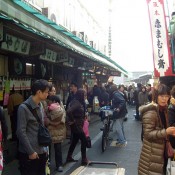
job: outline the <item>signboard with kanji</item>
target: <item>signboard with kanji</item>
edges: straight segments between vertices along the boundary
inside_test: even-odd
[[[148,8],[150,23],[151,30],[152,36],[153,55],[154,61],[154,71],[155,77],[170,76],[172,76],[173,75],[172,70],[172,66],[170,50],[168,38],[168,33],[166,25],[165,13],[164,6],[164,0],[147,0]]]
[[[19,38],[20,37],[11,36],[13,35],[6,34],[5,39],[5,40],[6,41],[2,42],[1,47],[1,49],[7,50],[13,52],[22,54],[27,55],[29,54],[30,46],[30,42],[27,41]]]

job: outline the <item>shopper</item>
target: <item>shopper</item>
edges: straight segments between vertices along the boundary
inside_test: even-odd
[[[136,114],[134,114],[135,118],[135,120],[138,120],[136,121],[140,120],[139,111],[139,106],[138,95],[140,91],[141,93],[141,88],[142,86],[140,82],[139,84],[138,82],[137,87],[134,92],[134,99],[136,107],[135,106],[136,110]]]
[[[116,146],[121,147],[123,147],[127,145],[127,143],[124,132],[124,128],[123,124],[124,120],[123,120],[126,114],[127,114],[126,103],[126,102],[123,95],[118,90],[117,86],[115,84],[111,86],[112,98],[112,108],[114,109],[114,113],[113,116],[115,120],[116,118],[116,126],[117,134],[118,138],[117,139]]]
[[[153,102],[147,105],[143,106],[140,110],[140,114],[142,115],[143,129],[143,144],[141,152],[140,157],[138,168],[138,175],[164,175],[166,170],[167,160],[166,156],[165,155],[165,149],[166,137],[169,135],[174,135],[175,137],[175,127],[167,127],[168,123],[167,109],[168,105],[168,101],[170,96],[170,92],[168,87],[166,85],[162,84],[158,84],[158,86],[154,88],[153,97]]]
[[[22,103],[19,107],[18,110],[17,131],[17,136],[19,140],[19,162],[21,175],[45,175],[45,169],[47,157],[46,152],[47,151],[45,147],[39,145],[38,142],[38,133],[39,125],[37,120],[30,110],[26,105]],[[49,87],[48,81],[40,79],[42,80],[36,80],[33,84],[31,88],[32,95],[24,102],[32,107],[31,108],[37,113],[37,114],[40,119],[40,120],[44,125],[44,110],[41,101],[46,99],[48,95]]]
[[[68,107],[68,106],[72,100],[74,100],[76,93],[78,89],[78,86],[76,82],[72,82],[70,85],[70,91],[66,104],[66,112]],[[67,135],[67,136],[65,137],[70,138],[70,142],[68,143],[71,143],[72,137],[71,129],[70,128],[68,124],[67,123],[68,118],[66,116],[66,121]]]
[[[141,106],[147,104],[149,102],[148,97],[148,92],[146,91],[146,87],[144,86],[141,87],[141,92],[139,92],[138,96],[138,100],[139,106]]]
[[[56,169],[58,172],[62,172],[63,170],[62,150],[62,145],[60,144],[64,141],[66,132],[65,127],[65,117],[66,115],[64,107],[58,96],[54,95],[52,95],[48,97],[47,105],[48,103],[48,109],[46,114],[47,116],[45,120],[45,122],[50,133],[52,138],[52,142],[54,146],[55,153],[55,157]],[[51,159],[51,148],[49,152],[49,156]]]
[[[80,138],[81,142],[81,147],[82,165],[87,165],[89,161],[88,160],[86,156],[86,138],[85,134],[83,130],[83,127],[85,115],[85,91],[82,89],[78,89],[78,90],[75,96],[75,99],[71,101],[69,105],[67,111],[68,119],[68,124],[70,125],[72,136],[72,141],[68,151],[67,159],[67,162],[71,162],[75,161],[72,156],[75,148]]]
[[[148,94],[148,98],[149,102],[152,102],[152,89],[151,84],[147,84],[146,86],[146,90]]]
[[[16,131],[17,129],[17,113],[19,105],[24,101],[24,99],[22,95],[21,96],[20,92],[13,89],[12,92],[12,94],[10,95],[7,107],[8,108],[8,112],[10,116],[11,125],[12,135],[12,141],[17,141]]]
[[[78,89],[78,87],[77,83],[73,82],[70,84],[70,91],[66,104],[66,111],[69,104],[75,97],[75,95]]]

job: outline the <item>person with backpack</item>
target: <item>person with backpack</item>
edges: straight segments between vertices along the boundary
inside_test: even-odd
[[[44,124],[44,110],[41,101],[46,100],[46,99],[48,95],[49,88],[49,84],[47,80],[39,79],[41,80],[36,80],[33,84],[31,88],[32,95],[23,103],[19,106],[18,110],[17,131],[17,136],[19,140],[19,169],[21,173],[21,175],[45,175],[45,171],[47,158],[47,151],[45,146],[43,146],[39,145],[39,129],[41,125],[38,121],[36,117],[34,116],[34,112],[32,114],[32,109],[35,113],[42,124],[43,126]],[[28,106],[30,106],[31,110],[30,110]]]

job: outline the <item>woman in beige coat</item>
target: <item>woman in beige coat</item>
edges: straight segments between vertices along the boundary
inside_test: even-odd
[[[167,86],[163,84],[159,84],[154,90],[153,97],[153,102],[147,105],[141,107],[140,112],[142,117],[143,127],[143,144],[141,152],[140,157],[138,168],[138,175],[164,175],[166,170],[167,160],[165,156],[165,150],[166,136],[169,135],[174,135],[175,137],[175,127],[169,127],[167,128],[168,123],[167,113],[168,101],[170,96],[170,92],[168,87]]]

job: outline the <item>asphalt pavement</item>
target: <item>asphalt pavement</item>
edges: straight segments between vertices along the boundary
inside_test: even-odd
[[[141,147],[142,146],[141,137],[140,132],[141,134],[141,123],[140,121],[136,121],[133,115],[134,115],[135,111],[135,107],[132,107],[128,106],[128,116],[127,114],[128,119],[125,123],[124,121],[125,134],[127,141],[127,146],[123,148],[117,148],[115,144],[115,140],[117,139],[117,135],[114,128],[114,132],[110,135],[113,139],[104,153],[101,150],[101,139],[102,133],[100,130],[101,125],[102,127],[102,123],[98,115],[91,114],[90,128],[89,128],[92,141],[92,148],[88,149],[87,150],[87,156],[89,160],[96,161],[109,161],[116,162],[119,166],[120,167],[125,169],[125,175],[137,175],[137,170]],[[80,166],[81,166],[81,161],[80,142],[77,146],[74,152],[74,158],[80,160],[76,163],[72,163],[66,164],[65,162],[69,145],[69,140],[66,140],[63,144],[63,160],[65,164],[64,165],[64,170],[61,174],[53,170],[55,166],[53,161],[51,168],[53,175],[70,175],[74,170]]]
[[[125,175],[137,175],[137,170],[138,162],[140,154],[141,147],[142,145],[140,133],[141,133],[141,125],[140,121],[136,121],[134,118],[135,108],[133,107],[128,106],[128,116],[127,114],[128,119],[125,123],[124,121],[125,134],[127,141],[127,146],[123,148],[117,148],[115,145],[115,140],[117,139],[117,135],[114,128],[114,132],[110,135],[113,139],[109,145],[108,144],[107,150],[103,153],[101,150],[101,141],[102,131],[100,131],[101,126],[102,128],[102,123],[98,115],[99,114],[91,114],[90,126],[89,128],[90,134],[92,141],[92,148],[88,149],[87,150],[87,156],[89,160],[96,161],[109,161],[116,162],[119,166],[120,167],[125,169]],[[66,158],[68,150],[70,145],[69,143],[69,139],[66,139],[62,144],[62,148],[63,162],[64,164],[62,173],[55,171],[55,166],[54,151],[52,146],[51,170],[51,175],[69,175],[77,168],[81,165],[80,141],[76,148],[74,152],[74,158],[79,160],[78,162],[74,163],[70,163],[66,164]],[[17,160],[14,160],[14,161],[10,163],[3,174],[4,175],[20,175],[19,171],[18,170],[18,164]]]

